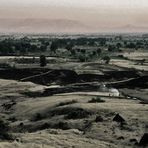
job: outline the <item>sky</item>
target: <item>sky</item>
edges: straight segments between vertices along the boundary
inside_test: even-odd
[[[68,20],[76,23],[75,28],[75,32],[77,27],[78,27],[80,31],[82,27],[83,31],[91,32],[108,31],[124,31],[124,29],[128,31],[141,32],[148,32],[148,0],[0,0],[0,31],[8,29],[14,30],[13,29],[16,20],[18,26],[18,21],[23,19],[29,21],[29,19],[37,19],[41,21],[44,19],[44,24],[45,20],[52,21],[58,20],[62,20],[62,24],[66,21],[65,25],[68,25]],[[41,29],[43,25],[41,22],[41,27],[37,26]],[[21,22],[19,25],[24,25]],[[8,21],[4,21],[5,18]],[[13,19],[13,23],[11,22]],[[32,25],[30,22],[30,26]],[[63,24],[61,28],[62,30]],[[71,29],[69,26],[69,30]],[[2,22],[3,19],[3,24]],[[58,29],[58,24],[57,27]],[[30,29],[31,31],[31,26]]]

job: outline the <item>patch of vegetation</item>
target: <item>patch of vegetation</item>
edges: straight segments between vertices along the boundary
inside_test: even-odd
[[[57,108],[59,106],[71,105],[70,104],[78,103],[78,101],[76,100],[69,100],[71,101],[60,102],[57,106],[56,104]]]
[[[104,120],[102,116],[97,116],[95,120],[95,122],[103,122]]]
[[[1,119],[0,120],[0,139],[3,140],[12,140],[13,139],[11,134],[9,134],[9,132],[10,128],[8,123]]]
[[[81,129],[83,132],[83,134],[87,134],[85,133],[91,130],[89,129],[91,129],[93,124],[92,121],[85,121],[82,129]]]
[[[15,101],[10,101],[12,102],[3,103],[2,105],[3,109],[8,110],[12,109],[13,106],[17,104],[16,103]]]
[[[105,56],[102,58],[105,62],[105,64],[109,64],[109,63],[111,59],[109,56]]]
[[[80,54],[78,57],[79,61],[82,62],[87,62],[89,58],[88,57],[88,56],[84,54]]]
[[[96,98],[93,98],[87,102],[90,103],[104,103],[106,101],[101,99],[102,98],[96,97]]]
[[[39,113],[36,113],[32,119],[30,120],[33,121],[38,121],[43,119],[45,117]]]
[[[39,130],[50,129],[59,129],[66,130],[71,129],[71,128],[67,122],[59,121],[57,122],[46,122],[41,124],[37,126],[32,126],[32,124],[29,128],[28,126],[27,128],[29,132],[34,132]]]
[[[43,96],[43,93],[41,92],[32,92],[27,90],[26,92],[22,92],[21,94],[26,96],[35,98],[38,97]]]
[[[16,117],[10,117],[8,120],[12,122],[13,122],[17,121]]]
[[[81,108],[76,108],[78,109],[72,110],[65,116],[65,119],[81,119],[89,117],[91,114],[92,116],[92,112],[85,110]]]
[[[12,68],[10,64],[6,63],[0,63],[0,68]]]
[[[34,130],[35,131],[42,130],[46,129],[51,128],[51,124],[47,123],[42,124],[41,126]]]
[[[65,130],[71,129],[70,128],[67,122],[59,122],[53,126],[55,127],[53,128]]]
[[[50,116],[63,115],[65,115],[65,119],[79,119],[86,118],[91,115],[94,114],[90,111],[84,110],[83,108],[75,107],[68,107],[64,108],[61,108],[55,109],[50,112]]]
[[[117,57],[120,59],[129,60],[129,58],[124,56],[125,55],[118,55]]]

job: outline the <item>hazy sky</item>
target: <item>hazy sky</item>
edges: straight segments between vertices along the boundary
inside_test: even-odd
[[[102,6],[121,7],[129,7],[129,8],[133,7],[137,8],[138,7],[146,7],[148,3],[147,0],[23,0],[0,0],[1,4],[1,5],[10,7],[17,6],[65,6],[70,7],[68,6],[75,7],[98,7]]]
[[[0,0],[0,18],[23,18],[54,19],[58,19],[73,20],[86,24],[94,29],[107,27],[110,28],[131,27],[133,26],[138,28],[138,30],[142,30],[148,27],[148,0]]]

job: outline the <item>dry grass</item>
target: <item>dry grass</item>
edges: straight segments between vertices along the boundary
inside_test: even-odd
[[[11,128],[15,129],[11,131],[13,135],[20,138],[13,142],[6,142],[2,141],[0,144],[0,148],[4,148],[8,147],[13,148],[24,148],[31,147],[33,148],[38,147],[45,148],[50,146],[59,148],[64,147],[93,147],[104,148],[113,147],[111,148],[120,147],[133,147],[134,143],[129,141],[132,139],[136,139],[138,142],[146,129],[147,129],[146,124],[147,126],[148,117],[146,116],[147,112],[147,105],[139,104],[139,100],[133,100],[116,98],[110,97],[111,98],[102,97],[100,98],[106,101],[103,103],[88,103],[90,98],[94,97],[95,93],[89,93],[82,92],[81,95],[76,93],[64,95],[58,95],[47,97],[27,98],[23,95],[21,101],[20,101],[19,97],[15,100],[17,103],[13,109],[13,112],[6,113],[1,110],[1,114],[5,116],[6,119],[11,119],[11,117],[15,117],[18,120],[14,121],[9,120]],[[15,91],[13,83],[22,91],[26,90],[28,84],[30,88],[35,86],[28,83],[21,83],[14,81],[7,81],[7,85],[1,84],[1,94],[3,97],[5,93],[4,89],[6,88],[7,92],[13,94],[11,95],[19,96],[20,91]],[[121,126],[117,123],[113,122],[113,118],[116,113],[118,113],[124,116],[127,123],[127,125],[121,129]],[[23,123],[24,131],[26,127],[25,134],[23,130],[17,133],[13,132],[17,130],[21,122]],[[100,116],[104,119],[100,122],[96,122],[96,117]],[[27,132],[27,128],[30,128],[31,133]],[[29,121],[35,116],[36,118],[35,120]],[[121,135],[125,138],[120,139]],[[72,101],[73,100],[77,100],[76,103]]]

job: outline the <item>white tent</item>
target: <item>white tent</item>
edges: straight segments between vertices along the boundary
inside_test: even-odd
[[[111,94],[109,95],[114,96],[119,96],[120,94],[118,90],[114,88],[110,88],[112,89],[109,89],[109,91]]]
[[[99,90],[99,91],[107,93],[109,93],[109,96],[119,96],[120,94],[118,90],[114,88],[107,88],[105,84],[101,84]]]

